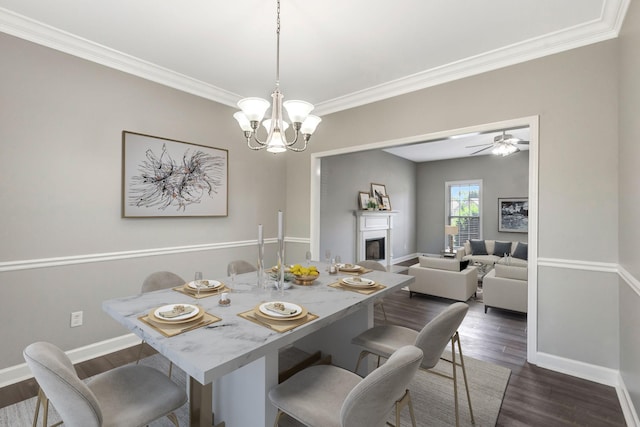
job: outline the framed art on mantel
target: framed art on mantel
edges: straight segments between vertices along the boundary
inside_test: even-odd
[[[228,216],[228,150],[216,148],[126,131],[122,132],[123,151],[122,210],[122,217],[187,217]]]
[[[499,198],[498,200],[499,204],[498,211],[499,216],[498,223],[499,232],[509,232],[528,233],[528,198],[524,197],[525,198]]]
[[[382,197],[387,196],[386,187],[385,185],[381,184],[371,183],[371,196],[375,198],[379,206],[383,206],[383,201]]]
[[[370,196],[369,193],[360,191],[358,197],[359,204],[359,208],[362,210],[366,210],[368,206],[368,201]]]

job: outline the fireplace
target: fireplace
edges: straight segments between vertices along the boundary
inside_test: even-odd
[[[387,266],[391,264],[393,256],[392,249],[392,243],[393,217],[398,211],[354,211],[357,220],[356,231],[356,261],[361,260],[375,260]]]
[[[381,260],[385,260],[385,237],[379,237],[381,238],[367,239],[365,241],[365,260],[374,260],[378,261]]]

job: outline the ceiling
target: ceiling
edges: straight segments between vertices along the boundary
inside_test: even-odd
[[[423,162],[442,160],[474,156],[491,155],[491,148],[478,153],[476,152],[492,145],[496,136],[502,135],[503,131],[515,138],[525,141],[529,141],[530,137],[530,129],[526,127],[525,128],[509,129],[479,133],[465,134],[461,134],[452,137],[382,149],[386,152],[418,163]],[[525,151],[529,150],[529,145],[523,144],[516,145],[521,151]]]
[[[382,1],[376,0],[281,0],[281,90],[287,99],[304,99],[317,105],[314,114],[323,115],[532,59],[616,37],[619,31],[630,0],[487,0],[481,1],[413,0]],[[0,31],[231,106],[246,95],[268,98],[275,85],[276,27],[276,0],[236,0],[225,2],[206,0],[177,1],[173,0],[0,0]]]

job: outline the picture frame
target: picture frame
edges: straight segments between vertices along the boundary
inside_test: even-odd
[[[371,196],[376,198],[377,201],[379,206],[383,206],[383,202],[382,198],[383,196],[387,196],[386,186],[383,184],[371,183]]]
[[[201,145],[155,136],[132,132],[124,130],[122,134],[122,218],[174,217],[205,217],[228,216],[228,150]]]
[[[366,210],[370,194],[367,192],[360,191],[358,195],[358,199],[359,207],[362,210]]]
[[[389,196],[382,196],[382,210],[390,211],[392,210]]]
[[[498,198],[498,231],[503,232],[524,233],[528,232],[528,197],[516,197],[514,198]]]

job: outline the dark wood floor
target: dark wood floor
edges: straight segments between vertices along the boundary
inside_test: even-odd
[[[482,360],[510,368],[512,372],[498,420],[498,426],[626,426],[623,414],[614,388],[565,375],[531,365],[526,362],[526,315],[491,308],[485,315],[480,293],[478,300],[469,300],[470,309],[459,331],[464,354]],[[384,306],[389,322],[417,329],[434,317],[453,301],[432,297],[416,295],[411,299],[407,291],[399,291],[384,298]],[[83,378],[129,362],[136,359],[138,351],[136,347],[76,365],[79,375]],[[37,386],[33,380],[29,380],[0,389],[0,408],[36,395]],[[381,311],[376,309],[376,322],[383,322]],[[144,351],[145,355],[153,354],[153,350],[146,346]]]

